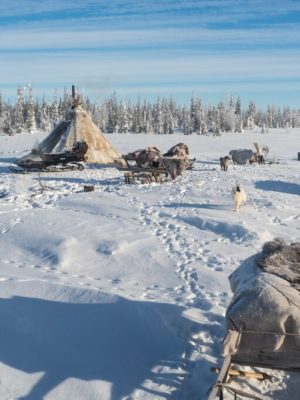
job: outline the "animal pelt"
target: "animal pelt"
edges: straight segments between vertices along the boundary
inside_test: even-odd
[[[242,205],[246,205],[247,200],[247,196],[245,191],[241,186],[240,184],[236,184],[232,189],[232,197],[234,201],[235,209],[235,211],[239,211],[240,206]]]
[[[152,146],[151,146],[139,152],[136,159],[136,163],[138,167],[146,168],[153,167],[159,167],[161,164],[161,160],[162,156],[160,152],[156,147]]]
[[[138,149],[134,151],[129,153],[126,155],[127,159],[134,160],[136,161],[139,155],[144,149]]]
[[[266,242],[263,247],[262,251],[256,258],[256,264],[265,272],[276,275],[288,281],[298,290],[300,290],[300,242],[288,244],[281,238],[276,238],[272,241]]]
[[[172,147],[164,154],[162,155],[165,157],[175,157],[173,156],[180,158],[187,158],[187,157],[189,154],[189,150],[187,145],[183,143],[178,143],[178,144]]]
[[[187,161],[183,159],[174,157],[163,157],[161,160],[162,165],[166,170],[169,176],[170,175],[172,180],[174,180],[177,176],[182,175],[182,172],[186,169],[187,169],[189,165]]]
[[[227,171],[228,169],[228,167],[231,161],[232,161],[230,156],[226,156],[224,157],[220,157],[220,166],[222,171]]]

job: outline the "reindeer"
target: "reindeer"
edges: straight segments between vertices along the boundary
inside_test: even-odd
[[[265,164],[265,161],[263,155],[256,153],[249,159],[249,163],[252,164],[256,162],[259,164]]]
[[[176,157],[162,157],[161,160],[162,167],[164,167],[169,175],[170,175],[172,180],[174,180],[177,176],[182,175],[182,172],[188,168],[189,168],[190,164],[189,160]]]

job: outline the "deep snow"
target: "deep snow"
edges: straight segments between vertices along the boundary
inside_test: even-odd
[[[12,174],[8,167],[18,157],[25,154],[44,134],[8,136],[0,136],[0,314],[1,318],[0,341],[0,399],[112,399],[176,399],[180,400],[205,399],[216,377],[209,368],[221,363],[220,351],[225,329],[225,311],[232,297],[227,276],[247,259],[260,250],[264,242],[278,236],[290,241],[300,241],[299,173],[300,163],[297,159],[300,134],[298,129],[274,130],[266,134],[251,131],[240,134],[225,134],[221,137],[204,136],[111,134],[106,136],[123,154],[152,144],[164,151],[183,140],[197,159],[194,168],[172,182],[147,185],[125,185],[123,175],[117,169],[91,166],[80,172],[40,173],[41,182],[48,187],[41,193],[38,173]],[[253,141],[270,146],[269,160],[277,154],[280,164],[231,166],[227,173],[220,170],[218,159],[234,148],[253,148]],[[250,390],[257,389],[270,398],[281,400],[299,399],[299,375],[272,371],[273,378],[260,384],[249,380]],[[235,214],[230,192],[237,180],[242,184],[248,194],[248,205]],[[83,184],[95,185],[95,192],[83,193]]]

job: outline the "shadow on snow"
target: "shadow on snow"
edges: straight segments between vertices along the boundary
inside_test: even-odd
[[[277,181],[268,180],[264,181],[258,181],[255,183],[255,187],[262,190],[266,191],[270,191],[279,192],[295,195],[300,195],[300,186],[299,184],[281,181]]]
[[[154,366],[180,362],[185,344],[165,323],[161,315],[173,316],[178,324],[184,324],[181,308],[173,305],[131,301],[118,297],[114,297],[108,301],[90,304],[73,304],[41,299],[16,296],[8,299],[0,299],[1,328],[0,333],[0,361],[14,368],[30,373],[45,371],[43,376],[22,399],[39,400],[63,381],[71,377],[83,380],[104,380],[112,383],[111,400],[118,400],[129,394],[136,388],[140,388],[146,379],[163,382],[165,376],[155,375],[150,371]],[[177,388],[179,375],[168,375],[166,382]],[[169,394],[163,393],[164,398],[171,398]],[[146,391],[152,392],[151,389],[142,388]],[[163,395],[158,391],[156,395]]]

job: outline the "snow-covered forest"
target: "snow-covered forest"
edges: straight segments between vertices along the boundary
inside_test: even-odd
[[[300,111],[286,107],[281,108],[270,104],[265,110],[260,110],[252,100],[243,108],[240,97],[229,96],[228,101],[221,100],[215,105],[204,103],[201,98],[193,95],[188,105],[180,105],[172,98],[158,98],[153,104],[146,100],[138,98],[136,102],[123,100],[114,93],[100,104],[93,102],[87,97],[82,97],[81,101],[85,107],[90,112],[95,123],[103,132],[114,133],[124,133],[171,134],[176,130],[181,130],[187,135],[195,133],[201,135],[209,133],[219,135],[223,132],[241,132],[245,129],[253,129],[255,125],[261,127],[261,132],[267,132],[269,128],[287,128],[300,126]],[[56,89],[52,101],[48,102],[43,98],[34,98],[32,86],[28,85],[25,89],[20,87],[17,89],[16,102],[12,104],[3,98],[0,90],[0,131],[10,135],[23,132],[30,133],[37,129],[43,131],[49,131],[57,124],[60,119],[64,118],[71,103],[71,97],[65,89],[63,96],[58,96]]]

